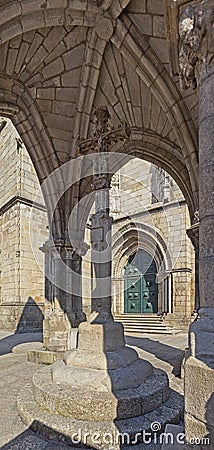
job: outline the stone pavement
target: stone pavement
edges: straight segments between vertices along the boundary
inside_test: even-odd
[[[17,394],[24,385],[30,381],[34,371],[38,368],[37,364],[26,361],[26,351],[30,348],[37,348],[41,347],[42,336],[38,333],[17,334],[11,335],[7,332],[0,331],[0,336],[0,440],[0,450],[38,450],[42,449],[49,450],[71,450],[71,447],[51,441],[46,440],[29,430],[22,422],[18,415],[16,407],[16,398]],[[171,388],[181,394],[183,389],[182,380],[177,376],[180,369],[181,362],[183,358],[184,350],[187,346],[187,334],[181,334],[173,336],[145,335],[140,337],[127,335],[126,340],[130,346],[134,346],[139,352],[140,356],[150,361],[154,366],[164,370],[168,373]],[[146,450],[152,450],[159,447],[146,445]],[[142,449],[142,446],[138,446],[134,449]]]

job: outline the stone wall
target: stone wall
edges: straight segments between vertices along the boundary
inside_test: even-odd
[[[37,195],[39,188],[39,184],[36,173],[26,150],[11,122],[7,119],[7,123],[0,134],[0,169],[1,173],[0,200],[0,267],[1,273],[0,284],[1,288],[0,297],[0,328],[21,332],[42,329],[42,324],[44,308],[44,277],[43,270],[44,264],[43,255],[39,248],[47,238],[47,217],[41,192]],[[32,206],[36,195],[37,206]]]

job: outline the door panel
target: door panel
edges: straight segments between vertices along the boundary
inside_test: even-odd
[[[124,287],[124,313],[139,313],[149,314],[158,312],[158,286],[156,280],[157,271],[155,262],[149,254],[143,250],[139,250],[136,254],[131,256],[129,262],[125,268]]]
[[[125,279],[125,312],[130,313],[141,313],[141,279],[138,278],[140,277],[127,276]]]

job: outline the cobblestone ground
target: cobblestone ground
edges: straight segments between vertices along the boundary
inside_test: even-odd
[[[52,441],[48,441],[27,429],[19,417],[16,408],[16,398],[17,394],[22,387],[31,380],[34,371],[38,368],[37,364],[26,361],[26,349],[33,348],[41,346],[42,335],[38,333],[18,334],[12,335],[2,331],[0,333],[0,450],[38,450],[42,449],[49,450],[70,450],[72,448]],[[182,394],[182,380],[177,376],[179,371],[184,352],[187,345],[187,334],[180,334],[173,336],[144,335],[144,338],[135,336],[127,336],[126,339],[128,344],[135,347],[139,352],[142,357],[150,361],[155,367],[159,367],[167,372],[170,379],[171,388]],[[150,446],[146,446],[148,450]],[[135,447],[136,450],[140,447]]]

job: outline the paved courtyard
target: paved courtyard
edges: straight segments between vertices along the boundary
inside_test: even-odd
[[[41,347],[42,335],[38,333],[16,334],[12,335],[7,332],[1,331],[0,334],[0,436],[0,446],[1,450],[37,450],[42,449],[49,450],[71,450],[71,447],[51,441],[46,440],[27,429],[19,417],[16,408],[16,398],[17,394],[22,387],[31,380],[31,378],[38,365],[27,361],[26,356],[27,349]],[[183,384],[179,374],[185,348],[187,347],[187,335],[183,333],[171,336],[160,335],[126,336],[126,340],[129,345],[134,347],[138,350],[141,357],[150,361],[154,366],[164,370],[168,373],[171,388],[181,394],[183,393]],[[148,450],[151,446],[147,446]],[[139,446],[137,448],[143,448]]]

